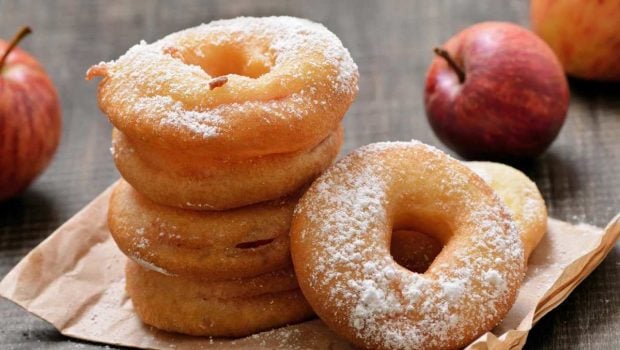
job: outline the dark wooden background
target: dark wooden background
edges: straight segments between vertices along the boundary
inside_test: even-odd
[[[433,135],[424,116],[422,93],[426,69],[432,57],[431,48],[468,25],[487,20],[503,20],[528,25],[528,1],[465,0],[341,1],[268,0],[174,1],[16,1],[0,0],[0,38],[9,38],[23,23],[33,26],[34,35],[26,39],[23,46],[42,61],[55,82],[61,96],[64,121],[62,144],[50,168],[30,189],[19,198],[0,204],[0,277],[5,275],[23,256],[118,177],[109,153],[110,126],[96,105],[96,83],[84,81],[84,73],[91,64],[115,58],[141,39],[152,41],[169,33],[215,19],[247,15],[290,15],[304,17],[323,23],[341,38],[359,66],[361,74],[359,97],[346,117],[346,141],[342,153],[373,141],[418,139],[445,149]],[[522,169],[536,181],[546,200],[551,216],[572,222],[585,222],[603,226],[620,210],[620,85],[571,81],[571,104],[567,121],[559,137],[547,153]],[[526,347],[532,349],[620,349],[620,245],[616,247],[599,268],[579,286],[564,304],[543,319],[531,333]],[[0,349],[59,349],[96,348],[100,346],[65,338],[47,324],[5,300],[0,300]]]

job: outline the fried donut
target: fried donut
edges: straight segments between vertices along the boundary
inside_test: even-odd
[[[196,210],[220,210],[234,208],[282,197],[288,195],[309,183],[334,161],[341,147],[343,136],[342,126],[338,126],[326,139],[312,149],[288,154],[280,154],[233,161],[213,160],[154,149],[129,139],[117,129],[113,129],[112,150],[116,166],[124,178],[143,194],[156,202],[177,207]]]
[[[415,142],[379,143],[361,148],[334,165],[318,178],[302,197],[296,209],[291,228],[291,248],[293,263],[301,289],[316,313],[335,331],[359,346],[369,349],[447,349],[464,347],[478,336],[498,324],[513,304],[525,270],[523,245],[508,211],[489,186],[462,163],[431,147]],[[389,249],[393,228],[414,230],[430,234],[445,245],[426,272],[419,274],[410,271],[394,262]]]
[[[279,271],[249,279],[243,279],[211,282],[166,275],[146,269],[129,260],[126,266],[126,290],[138,315],[144,323],[163,330],[198,336],[216,336],[239,337],[288,324],[299,322],[309,318],[314,314],[298,287],[292,269]]]
[[[121,179],[115,187],[110,198],[108,217],[108,226],[113,238],[123,253],[141,265],[169,275],[180,275],[212,280],[250,277],[285,268],[290,266],[289,242],[289,230],[293,212],[298,197],[289,198],[226,211],[192,211],[159,205],[146,198]]]
[[[489,162],[464,162],[469,167],[491,186],[509,210],[514,220],[524,246],[526,261],[547,231],[547,213],[545,203],[536,185],[524,174],[518,170],[504,164]],[[423,233],[412,231],[395,231],[392,236],[391,251],[394,258],[401,265],[415,272],[424,272],[442,248],[442,243]]]
[[[348,51],[337,37],[320,24],[292,17],[267,17],[261,18],[242,17],[234,19],[220,20],[171,34],[151,44],[141,43],[131,48],[116,61],[98,64],[87,71],[87,80],[101,75],[98,91],[99,106],[115,127],[122,131],[129,139],[172,152],[219,159],[241,159],[307,150],[316,146],[336,129],[358,91],[358,70]]]

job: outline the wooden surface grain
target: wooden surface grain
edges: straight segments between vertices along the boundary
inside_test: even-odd
[[[21,24],[30,24],[35,32],[22,46],[40,59],[54,80],[61,96],[64,122],[61,146],[51,166],[25,194],[0,205],[0,276],[4,276],[25,254],[118,177],[109,153],[110,126],[96,106],[96,83],[84,81],[84,74],[89,65],[117,57],[141,39],[152,41],[169,33],[215,19],[247,15],[290,15],[304,17],[323,23],[341,38],[360,67],[360,95],[345,118],[346,140],[342,153],[373,141],[417,139],[445,149],[432,133],[424,115],[422,95],[426,68],[432,58],[431,48],[466,26],[485,20],[505,20],[528,26],[528,1],[459,0],[325,1],[282,0],[160,1],[92,1],[67,0],[47,1],[0,0],[0,37],[9,38]],[[604,226],[620,209],[620,85],[571,81],[571,103],[567,121],[560,135],[548,152],[530,164],[520,166],[538,185],[546,200],[551,216],[571,222],[584,222]],[[533,349],[620,349],[620,247],[616,246],[607,258],[560,307],[541,320],[531,333],[526,348]],[[5,300],[0,300],[0,349],[57,349],[96,348],[100,346],[63,337],[49,325]]]

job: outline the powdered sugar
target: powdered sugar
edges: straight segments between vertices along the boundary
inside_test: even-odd
[[[484,280],[488,282],[492,285],[497,287],[497,288],[501,290],[506,288],[506,284],[500,273],[496,270],[492,269],[485,271],[483,276]]]
[[[298,329],[288,327],[271,330],[251,335],[248,339],[251,339],[257,342],[262,348],[297,350],[304,350],[308,348],[302,347],[294,344],[300,341],[298,340],[305,335]]]
[[[131,259],[144,268],[153,271],[166,275],[170,276],[174,275],[172,273],[161,267],[156,265],[150,261],[148,261],[146,256],[142,256],[144,251],[147,256],[152,256],[153,253],[150,250],[151,241],[145,236],[145,230],[142,226],[135,229],[133,236],[131,234],[131,244],[133,248],[131,249],[131,253],[126,255]]]
[[[489,172],[482,167],[480,166],[475,166],[467,165],[471,167],[469,168],[472,170],[479,176],[487,183],[492,183],[490,182],[494,179],[493,178]]]
[[[187,128],[196,134],[206,138],[218,134],[219,130],[219,126],[222,122],[221,116],[215,111],[208,111],[202,112],[184,109],[182,103],[173,100],[170,96],[152,96],[140,98],[133,106],[138,114],[148,116],[148,113],[156,113],[162,117],[158,120],[161,126],[168,125],[175,128],[179,128],[183,127]]]
[[[529,187],[523,186],[522,192],[519,196],[525,200],[522,203],[522,214],[525,220],[529,222],[535,222],[537,219],[545,214],[544,200],[542,198],[540,194],[536,189],[536,186],[533,182],[531,188]]]
[[[314,271],[313,277],[307,282],[312,290],[327,292],[326,308],[329,312],[320,316],[354,330],[357,338],[370,348],[406,349],[458,343],[481,332],[479,328],[499,321],[498,310],[507,311],[506,305],[523,275],[523,252],[517,231],[501,205],[491,205],[487,202],[474,202],[468,195],[466,172],[441,168],[438,162],[457,162],[441,152],[416,142],[375,143],[356,151],[338,163],[317,180],[298,208],[297,215],[305,215],[309,223],[294,237],[305,245],[316,247],[309,252],[308,267]],[[402,198],[392,190],[395,182],[412,185],[411,177],[421,181],[434,181],[442,188],[442,192],[450,194],[471,212],[466,221],[476,226],[478,232],[453,238],[454,255],[449,259],[440,256],[424,275],[416,274],[406,270],[394,262],[385,243],[393,222],[392,212]],[[438,193],[437,198],[423,203],[425,210],[447,210],[450,206],[441,202],[447,200]],[[423,196],[424,189],[411,188],[410,200],[416,201],[416,192]],[[422,157],[410,157],[416,153]]]
[[[448,300],[452,301],[456,301],[463,295],[464,291],[464,285],[463,281],[455,280],[446,280],[442,285],[443,292],[446,296]]]
[[[173,276],[175,275],[165,269],[145,260],[142,259],[136,256],[132,255],[133,256],[128,256],[129,258],[145,269],[169,276]]]

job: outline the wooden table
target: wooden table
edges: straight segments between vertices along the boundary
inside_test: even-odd
[[[359,66],[361,74],[359,97],[345,118],[346,140],[342,153],[373,141],[417,139],[445,149],[431,131],[424,115],[422,95],[426,69],[433,56],[431,48],[466,26],[485,20],[503,20],[528,25],[528,1],[456,1],[330,1],[276,0],[168,1],[15,1],[0,0],[0,37],[9,38],[21,24],[30,24],[36,32],[22,45],[41,60],[54,80],[61,96],[64,121],[62,144],[51,167],[30,189],[19,198],[0,204],[0,276],[4,276],[24,255],[118,177],[109,153],[110,126],[96,105],[96,83],[84,81],[84,73],[91,64],[115,58],[141,39],[152,41],[172,32],[216,19],[247,15],[290,15],[304,17],[323,23],[341,38]],[[586,222],[602,226],[620,210],[620,85],[571,81],[571,104],[567,121],[560,135],[548,152],[522,169],[538,183],[553,217],[573,222]],[[526,347],[534,349],[620,349],[620,246],[617,246],[595,272],[579,286],[564,304],[540,321],[531,333]],[[63,337],[49,325],[5,300],[0,300],[0,349],[67,349],[100,347]]]

